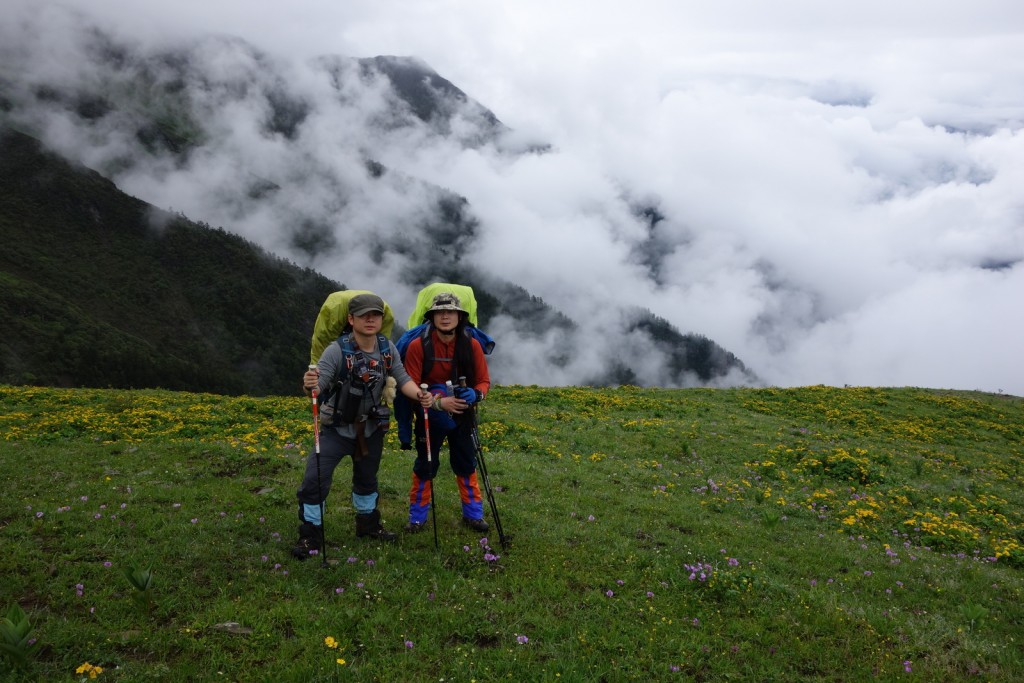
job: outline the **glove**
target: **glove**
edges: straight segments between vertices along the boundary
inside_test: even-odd
[[[469,405],[472,405],[480,400],[481,394],[473,388],[467,387],[457,387],[454,392],[456,397],[462,400]]]

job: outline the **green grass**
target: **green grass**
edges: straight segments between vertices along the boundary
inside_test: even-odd
[[[150,391],[58,390],[0,386],[0,472],[6,493],[0,502],[0,615],[18,604],[28,617],[39,648],[19,670],[0,658],[0,680],[78,680],[83,663],[103,668],[96,680],[127,681],[454,681],[799,680],[1014,681],[1024,679],[1024,481],[1024,400],[1008,396],[909,389],[838,388],[687,390],[496,387],[481,408],[481,432],[489,474],[509,547],[490,534],[491,561],[478,536],[460,526],[456,486],[445,463],[437,483],[438,551],[431,529],[390,546],[356,539],[348,495],[350,463],[342,463],[328,507],[329,566],[290,558],[297,522],[294,494],[312,433],[308,403],[300,397],[251,398]],[[380,476],[384,519],[393,530],[404,524],[411,460],[391,434]]]

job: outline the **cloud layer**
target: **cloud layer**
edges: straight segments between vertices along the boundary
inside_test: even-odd
[[[465,2],[294,3],[182,2],[160,8],[113,0],[15,3],[2,26],[3,40],[28,58],[24,70],[88,82],[88,66],[73,57],[80,23],[63,9],[69,7],[145,46],[168,45],[214,33],[240,36],[266,54],[255,58],[244,44],[216,41],[197,51],[205,72],[263,82],[263,89],[299,94],[308,110],[293,139],[269,138],[259,128],[269,115],[262,97],[201,102],[215,135],[188,165],[130,169],[116,181],[135,196],[241,233],[277,252],[297,256],[280,228],[295,216],[329,223],[332,210],[345,212],[353,236],[402,230],[425,200],[397,183],[390,194],[338,193],[338,187],[365,188],[364,152],[372,148],[377,161],[466,197],[481,225],[471,256],[492,273],[520,284],[578,320],[598,320],[607,303],[643,305],[684,331],[706,335],[731,351],[770,384],[908,385],[1024,393],[1024,366],[1017,361],[1024,322],[1018,311],[1024,292],[1024,77],[1024,9],[1012,1],[975,3],[967,17],[955,2],[863,3],[837,10],[807,1],[698,3],[660,1],[485,4]],[[346,86],[358,91],[360,109],[337,107],[335,94],[311,63],[326,55],[414,54],[497,114],[523,143],[550,143],[551,153],[519,155],[455,144],[421,126],[379,136],[387,95],[353,77]],[[311,265],[343,282],[387,292],[395,288],[394,275],[370,267],[363,253],[329,249]],[[126,139],[80,140],[74,127],[56,117],[45,122],[48,141],[99,165],[110,163]],[[585,364],[559,375],[534,360],[509,370],[508,382],[578,382]],[[291,187],[258,211],[230,199],[250,190],[255,178]],[[408,311],[414,292],[396,290],[395,306]],[[636,209],[654,209],[659,219],[651,226]],[[283,83],[260,81],[284,73]]]

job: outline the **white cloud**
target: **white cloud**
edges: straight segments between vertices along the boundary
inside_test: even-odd
[[[383,162],[467,197],[482,223],[477,257],[492,271],[522,285],[573,317],[598,320],[602,302],[639,303],[684,331],[704,334],[733,352],[769,382],[927,386],[1024,392],[1024,367],[1014,359],[1024,323],[1014,312],[1024,294],[1024,91],[1024,6],[1014,0],[980,0],[967,11],[954,0],[855,3],[839,6],[814,0],[697,2],[669,0],[485,3],[463,0],[291,3],[182,0],[169,6],[114,0],[13,1],[43,19],[31,68],[59,74],[75,50],[71,23],[56,7],[73,7],[146,43],[193,39],[208,32],[241,36],[289,72],[289,85],[314,106],[297,139],[288,145],[259,136],[256,124],[265,114],[255,100],[226,109],[208,104],[221,135],[186,168],[151,168],[125,177],[129,192],[276,247],[275,228],[299,207],[326,221],[343,201],[362,218],[344,228],[354,234],[393,229],[414,212],[420,198],[396,187],[393,195],[364,195],[360,151],[371,145]],[[404,137],[366,139],[368,121],[385,108],[382,90],[352,81],[366,107],[357,113],[339,107],[309,59],[324,55],[416,55],[527,137],[552,143],[551,154],[516,158],[442,143],[419,129]],[[243,217],[222,201],[223,189],[253,176],[303,188]],[[646,228],[630,214],[629,201],[649,201],[667,218],[658,225],[660,280],[656,284],[631,252]],[[572,382],[605,360],[597,353],[569,368],[553,370],[541,361],[552,345],[539,345],[511,381]],[[388,279],[355,254],[331,254],[315,265],[346,283],[388,288]],[[64,119],[49,122],[50,138],[88,159],[110,159],[126,141],[117,130],[85,147]],[[263,73],[249,55],[211,42],[205,61],[223,73]],[[0,25],[9,39],[24,28],[16,11]],[[351,193],[340,197],[330,177],[343,178]]]

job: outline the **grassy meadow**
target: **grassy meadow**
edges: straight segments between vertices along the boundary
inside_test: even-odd
[[[68,390],[0,385],[0,681],[729,681],[1020,681],[1024,670],[1024,399],[1000,395],[917,389],[831,388],[690,390],[496,387],[480,410],[480,434],[507,546],[461,527],[456,484],[445,461],[436,484],[437,550],[432,528],[389,545],[356,539],[349,497],[350,461],[341,463],[327,508],[328,562],[291,558],[297,523],[295,493],[313,434],[309,404],[302,396],[258,398],[152,391]],[[397,532],[405,520],[412,457],[398,448],[392,429],[380,474],[383,518]]]

